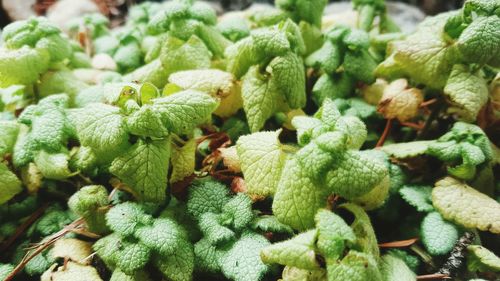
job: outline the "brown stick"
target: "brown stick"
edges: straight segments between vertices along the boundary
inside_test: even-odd
[[[29,218],[25,221],[18,227],[13,235],[9,237],[10,238],[0,245],[0,252],[4,252],[5,251],[23,234],[25,230],[33,224],[44,212],[47,208],[49,203],[45,203],[33,213],[31,214]]]
[[[445,274],[435,273],[436,274],[421,275],[417,276],[417,280],[425,280],[442,279],[450,279],[452,278]]]
[[[381,248],[390,248],[405,247],[410,246],[416,242],[417,240],[418,242],[418,238],[414,238],[410,239],[404,240],[384,243],[377,245]]]
[[[3,281],[11,281],[14,277],[17,274],[24,268],[29,261],[55,243],[59,239],[68,233],[75,229],[79,228],[84,222],[83,218],[80,218],[67,225],[62,229],[54,234],[48,237],[48,239],[40,244],[33,253],[27,253],[22,260],[14,269]]]

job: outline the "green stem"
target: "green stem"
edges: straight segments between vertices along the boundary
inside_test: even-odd
[[[358,28],[368,31],[371,29],[375,16],[375,9],[373,6],[369,5],[362,5],[358,11]]]

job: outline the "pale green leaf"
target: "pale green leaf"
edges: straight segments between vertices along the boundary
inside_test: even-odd
[[[137,197],[141,200],[152,202],[162,202],[166,198],[167,178],[171,151],[169,138],[165,140],[149,141],[140,140],[121,155],[113,160],[109,171],[116,176],[131,188]]]
[[[432,200],[434,205],[441,215],[446,219],[468,228],[476,228],[483,231],[489,231],[496,234],[500,234],[500,205],[498,202],[484,194],[477,191],[466,184],[450,177],[447,177],[437,182],[432,194]]]
[[[421,236],[422,242],[426,248],[428,252],[432,255],[444,255],[450,252],[453,248],[455,244],[459,237],[459,233],[458,229],[454,225],[449,222],[445,221],[442,217],[438,212],[432,212],[427,215],[422,222],[421,229]]]
[[[276,191],[279,180],[281,176],[281,172],[286,160],[287,156],[283,149],[278,137],[281,131],[280,130],[273,132],[260,132],[249,135],[243,136],[239,138],[236,146],[248,193],[263,196],[273,195]]]
[[[316,258],[315,246],[317,238],[317,230],[311,230],[297,235],[289,240],[273,244],[264,248],[261,252],[261,259],[266,263],[276,263],[308,270],[315,270],[321,268]]]

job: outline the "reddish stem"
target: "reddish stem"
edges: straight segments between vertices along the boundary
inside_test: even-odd
[[[418,238],[414,238],[410,239],[404,240],[384,243],[377,245],[381,248],[390,248],[405,247],[410,246],[416,242],[417,240],[418,242]]]
[[[417,280],[425,280],[442,279],[452,279],[448,275],[439,273],[434,273],[436,274],[421,275],[417,276]]]
[[[47,208],[48,207],[48,203],[47,203],[38,208],[33,214],[32,212],[31,216],[18,227],[13,235],[9,237],[9,239],[4,242],[4,243],[0,245],[0,252],[4,252],[5,251],[23,234],[25,230],[31,226],[44,212]]]
[[[382,134],[379,140],[376,145],[376,147],[382,147],[389,133],[392,126],[392,119],[387,119],[386,125]]]

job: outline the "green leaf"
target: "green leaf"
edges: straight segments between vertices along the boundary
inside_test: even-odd
[[[285,281],[326,281],[327,279],[327,274],[325,269],[312,270],[308,270],[297,268],[298,267],[285,266],[282,273],[282,280]]]
[[[172,172],[170,179],[170,183],[174,183],[180,181],[194,173],[195,167],[195,161],[197,142],[196,144],[196,139],[193,138],[186,142],[183,146],[179,147],[174,142],[172,145],[172,154],[171,158]]]
[[[486,64],[498,57],[500,53],[500,32],[497,27],[500,25],[500,21],[498,14],[495,16],[479,16],[470,23],[460,35],[456,43],[456,45],[464,60],[469,63]],[[494,4],[498,7],[498,3]]]
[[[128,134],[125,127],[124,119],[120,113],[120,109],[116,107],[99,103],[95,104],[91,104],[82,109],[79,109],[75,115],[76,119],[75,125],[79,139],[82,145],[90,147],[95,151],[102,156],[103,154],[111,158],[128,144]]]
[[[224,185],[216,181],[212,180],[205,180],[203,181],[195,181],[189,189],[189,193],[188,197],[187,206],[188,211],[191,215],[199,220],[204,213],[222,213],[222,208],[229,200],[229,189]]]
[[[335,260],[331,261],[327,261],[328,281],[339,281],[343,280],[358,281],[381,281],[382,278],[377,266],[377,262],[372,255],[351,250],[349,252],[340,262]]]
[[[146,225],[150,225],[152,221],[152,217],[146,214],[143,209],[141,205],[131,202],[126,202],[115,206],[109,210],[106,214],[106,222],[109,227],[115,232],[123,236],[130,236],[134,234],[140,227]],[[108,239],[111,240],[103,242],[106,243],[113,242],[114,236]]]
[[[264,125],[267,119],[268,119],[278,110],[284,106],[285,102],[284,96],[281,93],[274,80],[261,73],[258,66],[252,66],[247,73],[242,79],[242,89],[243,107],[245,111],[251,131],[255,132],[261,129]]]
[[[212,245],[218,246],[222,244],[225,244],[232,240],[236,239],[235,233],[229,228],[221,224],[222,219],[219,214],[209,213],[204,213],[199,220],[199,226],[204,236]]]
[[[150,249],[144,245],[139,243],[130,243],[124,242],[120,249],[119,258],[117,258],[116,263],[117,267],[126,274],[131,275],[144,267],[149,260],[150,256]]]
[[[17,84],[22,85],[30,85],[34,83],[39,79],[39,75],[48,70],[50,57],[46,50],[40,50],[32,49],[26,45],[18,49],[14,50],[4,48],[0,48],[0,87],[6,87]]]
[[[52,154],[42,150],[35,157],[34,162],[44,177],[48,179],[53,179],[60,180],[65,179],[73,175],[68,166],[68,160],[69,156],[67,154],[63,153]]]
[[[308,270],[315,270],[321,268],[316,258],[315,248],[317,234],[317,230],[311,230],[297,235],[289,240],[273,244],[264,248],[261,252],[261,259],[266,263],[276,263]]]
[[[441,215],[446,219],[468,228],[476,228],[483,231],[489,231],[496,234],[500,234],[500,205],[498,202],[484,194],[479,192],[462,182],[450,177],[446,177],[436,183],[432,193],[432,200],[434,205]]]
[[[159,113],[162,121],[169,131],[179,135],[191,133],[193,129],[208,119],[213,111],[217,108],[218,102],[207,94],[192,90],[186,90],[168,96],[156,99],[153,101],[152,110]]]
[[[339,208],[346,209],[353,214],[355,218],[351,225],[350,225],[355,234],[357,238],[356,243],[356,247],[353,248],[360,250],[361,252],[369,254],[377,258],[379,257],[379,249],[376,236],[369,217],[367,213],[359,206],[355,204],[350,203],[346,203],[339,206]]]
[[[323,46],[311,54],[306,58],[305,64],[310,67],[323,70],[326,74],[328,76],[336,72],[337,68],[341,65],[342,61],[342,55],[343,55],[339,46],[327,40],[323,45]]]
[[[227,70],[234,75],[238,79],[245,75],[251,66],[257,63],[257,53],[255,48],[253,39],[250,36],[239,41],[235,44],[228,47],[225,51],[225,56],[227,59]]]
[[[255,216],[252,209],[252,201],[248,195],[244,193],[238,193],[233,197],[224,205],[223,209],[223,213],[222,217],[226,220],[230,218],[232,226],[237,230],[241,231],[248,226]]]
[[[191,243],[183,239],[182,242],[177,249],[172,255],[164,256],[157,256],[153,258],[153,262],[156,266],[162,273],[165,277],[173,281],[187,281],[191,280],[194,268],[194,258],[193,247]]]
[[[153,141],[145,141],[141,139],[123,154],[118,157],[111,163],[110,172],[121,180],[131,188],[140,200],[152,202],[162,202],[166,199],[167,179],[171,150],[169,139]]]
[[[442,31],[450,14],[449,12],[438,16],[430,17],[423,21],[417,28],[416,32],[406,37],[406,39],[392,42],[388,45],[388,56],[385,61],[378,65],[376,72],[379,75],[393,79],[397,77],[408,76],[418,83],[422,83],[434,89],[440,89],[444,87],[451,71],[452,67],[459,56],[456,52],[444,38]]]
[[[236,146],[248,193],[263,196],[268,196],[273,195],[276,191],[279,180],[287,157],[278,138],[281,130],[273,132],[260,132],[240,137],[237,142]]]
[[[220,259],[221,268],[224,275],[232,280],[239,281],[253,281],[262,280],[265,274],[269,270],[269,266],[263,263],[259,255],[263,248],[270,245],[270,242],[262,236],[252,233],[245,233],[239,240],[232,245],[230,249],[225,252]]]
[[[289,106],[294,109],[304,107],[306,103],[306,93],[305,72],[302,59],[297,55],[291,52],[289,52],[284,55],[276,57],[268,64],[266,71],[271,74],[271,78],[276,86],[284,95]]]
[[[74,128],[67,118],[65,110],[68,106],[69,99],[67,95],[62,94],[48,96],[40,101],[37,105],[27,106],[19,117],[18,121],[25,124],[30,125],[30,129],[27,133],[21,131],[18,142],[15,145],[13,158],[15,166],[23,166],[34,160],[37,151],[43,149],[50,152],[59,152],[65,149],[67,145],[67,140],[74,135]]]
[[[428,186],[404,185],[399,191],[400,194],[405,201],[409,204],[413,206],[420,212],[431,212],[435,209],[432,205],[431,192],[432,194],[432,187]]]
[[[14,173],[10,171],[8,167],[2,162],[0,162],[0,205],[3,204],[22,191],[21,182]]]
[[[203,69],[210,68],[211,62],[211,54],[201,39],[196,36],[192,36],[185,42],[172,36],[168,36],[161,51],[160,60],[167,73],[170,74],[179,71],[193,69]]]
[[[327,202],[327,198],[330,192],[325,188],[312,181],[305,172],[305,170],[300,166],[299,161],[295,158],[289,159],[283,169],[283,173],[278,184],[278,188],[273,201],[272,208],[274,214],[280,222],[284,223],[298,230],[305,230],[314,227],[314,217],[318,209],[326,207]]]
[[[494,254],[494,253],[480,245],[471,245],[467,247],[468,254],[467,259],[467,266],[469,270],[473,272],[477,271],[484,272],[496,272],[496,273],[500,272],[500,258]]]
[[[476,74],[470,72],[466,66],[457,64],[453,66],[450,76],[447,81],[444,92],[450,99],[452,104],[448,111],[449,112],[458,114],[461,119],[465,121],[474,121],[480,110],[486,103],[488,99],[488,90],[486,82],[483,78]]]
[[[360,81],[361,81],[367,84],[371,84],[375,82],[375,76],[374,72],[376,67],[377,67],[377,63],[367,50],[363,50],[357,51],[347,51],[345,55],[344,60],[343,66],[346,73]]]
[[[0,121],[0,132],[1,130],[2,134],[0,137],[0,157],[1,157],[8,153],[12,153],[14,146],[16,142],[19,131],[19,125],[17,122],[11,121]]]
[[[330,211],[325,209],[320,209],[315,217],[316,227],[318,234],[317,246],[320,253],[327,259],[339,259],[342,255],[346,246],[345,243],[355,243],[356,237],[353,231],[345,222],[341,217]]]
[[[421,229],[421,235],[422,241],[428,252],[432,255],[444,255],[450,252],[453,248],[455,244],[459,237],[459,233],[457,228],[452,224],[444,220],[438,212],[431,212],[426,216],[422,222]]]
[[[382,146],[380,149],[390,156],[394,157],[398,159],[403,159],[410,158],[425,154],[430,144],[434,143],[434,141],[413,141],[415,142],[400,143],[396,143]]]
[[[181,243],[182,238],[182,233],[177,224],[177,223],[172,220],[165,218],[161,218],[159,219],[155,219],[153,224],[149,226],[144,226],[137,228],[134,235],[139,239],[141,243],[152,249],[161,255],[170,255],[174,253],[177,249]]]
[[[393,255],[388,254],[381,257],[381,261],[380,270],[383,277],[383,280],[388,281],[412,281],[416,280],[416,276],[414,272],[410,270],[403,260]]]
[[[0,264],[0,279],[4,279],[14,270],[14,266],[10,264]]]
[[[194,244],[195,264],[201,271],[205,272],[209,272],[216,273],[220,271],[220,268],[218,260],[219,250],[218,252],[217,248],[205,237],[200,240]]]
[[[320,28],[322,15],[327,2],[326,0],[301,0],[293,1],[285,0],[281,0],[276,2],[276,6],[279,8],[290,12],[294,21],[299,22],[302,20],[310,23]]]
[[[335,193],[348,199],[353,199],[361,196],[371,191],[376,186],[381,183],[388,174],[387,168],[383,162],[373,158],[366,154],[358,151],[347,151],[336,164],[336,168],[328,172],[326,176],[326,183],[330,190]]]
[[[133,112],[132,114],[125,118],[126,124],[127,129],[131,134],[146,137],[154,137],[159,138],[167,136],[169,132],[162,122],[160,114],[154,110],[152,106],[148,105],[144,105],[138,110]]]
[[[293,234],[293,229],[287,225],[282,223],[277,220],[275,216],[265,215],[261,215],[263,216],[259,216],[253,220],[251,225],[252,229],[263,232],[264,233],[268,232],[275,233]]]
[[[353,92],[354,88],[353,86],[354,84],[352,77],[345,73],[335,74],[331,75],[324,73],[316,82],[312,90],[312,99],[317,105],[321,105],[325,99],[329,98],[333,100],[337,100],[339,98],[347,98]]]

